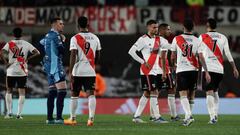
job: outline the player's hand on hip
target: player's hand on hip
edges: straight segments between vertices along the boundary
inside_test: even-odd
[[[207,71],[205,74],[205,76],[206,82],[209,83],[211,82],[211,77]]]
[[[151,66],[148,62],[144,62],[145,67],[149,69],[151,68]]]
[[[233,72],[235,78],[237,79],[239,77],[239,73],[237,69],[234,69]]]

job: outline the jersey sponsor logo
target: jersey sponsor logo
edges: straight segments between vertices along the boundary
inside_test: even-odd
[[[178,47],[180,48],[182,52],[182,56],[187,58],[187,59],[190,63],[190,64],[196,68],[197,68],[199,67],[197,58],[196,57],[192,52],[193,45],[192,44],[188,44],[182,36],[177,36],[176,39]]]
[[[88,60],[93,69],[95,69],[95,60],[94,53],[89,42],[86,41],[82,36],[78,34],[78,35],[75,36],[78,46],[81,48]]]
[[[20,67],[27,76],[27,72],[25,67],[24,66],[25,63],[24,54],[22,51],[22,48],[18,48],[15,43],[11,41],[12,42],[7,43],[9,44],[9,48],[13,54],[13,58],[16,58],[19,63]]]
[[[223,56],[217,43],[217,40],[213,40],[212,37],[207,34],[202,34],[202,39],[203,41],[207,46],[214,54],[218,60],[221,65],[223,65]]]
[[[157,53],[152,52],[147,62],[148,62],[149,65],[150,63],[150,68],[148,68],[143,64],[141,65],[141,69],[144,74],[144,75],[148,75],[152,68],[155,62],[157,57]],[[160,37],[158,36],[156,37],[155,38],[154,47],[152,48],[156,49],[160,47]]]

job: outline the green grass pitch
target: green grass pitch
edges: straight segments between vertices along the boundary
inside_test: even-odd
[[[130,115],[96,115],[95,122],[93,127],[87,127],[86,124],[87,119],[87,115],[80,116],[80,115],[77,116],[78,126],[53,125],[45,125],[45,116],[39,115],[30,115],[26,116],[25,115],[23,120],[9,119],[4,119],[2,115],[0,118],[0,135],[62,135],[158,135],[156,134],[165,135],[240,135],[240,115],[220,115],[218,123],[214,125],[207,124],[209,119],[208,115],[194,115],[195,122],[188,127],[180,126],[181,122],[171,122],[167,124],[156,124],[149,121],[145,124],[136,124],[131,122],[132,116]],[[143,119],[148,120],[149,116],[144,116]],[[165,115],[164,114],[164,118],[169,119],[169,116]],[[69,116],[65,116],[66,119]]]

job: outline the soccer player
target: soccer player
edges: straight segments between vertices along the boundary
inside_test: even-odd
[[[183,126],[188,126],[194,121],[190,107],[189,101],[187,96],[189,90],[193,90],[194,84],[195,86],[197,81],[198,67],[198,61],[196,55],[198,55],[202,65],[206,72],[205,77],[207,82],[210,82],[211,78],[208,72],[206,64],[204,59],[203,54],[202,42],[192,34],[193,26],[194,28],[193,21],[189,19],[185,19],[183,24],[184,28],[184,34],[177,36],[173,39],[172,46],[171,50],[172,50],[171,58],[174,64],[175,64],[176,56],[177,54],[177,65],[176,69],[177,77],[177,89],[179,92],[181,104],[185,113],[185,118],[183,122]]]
[[[14,28],[13,30],[13,34],[15,38],[15,39],[10,41],[3,47],[2,52],[2,58],[7,68],[6,87],[7,87],[6,98],[5,96],[6,102],[7,114],[5,117],[6,119],[11,118],[13,118],[12,109],[12,94],[13,88],[17,88],[19,93],[18,108],[18,110],[16,118],[19,119],[24,119],[21,115],[22,110],[24,105],[26,88],[27,79],[28,73],[27,64],[29,60],[41,54],[39,52],[32,44],[26,41],[21,39],[22,35],[22,29],[20,28]],[[33,55],[28,55],[30,53]]]
[[[64,52],[64,45],[65,37],[61,34],[63,31],[64,25],[62,19],[58,17],[51,19],[51,29],[40,42],[41,45],[43,45],[45,51],[45,55],[42,62],[43,62],[44,70],[46,72],[49,86],[49,92],[47,100],[47,117],[46,124],[63,124],[62,111],[63,111],[64,103],[64,99],[66,95],[66,90],[67,88],[65,76],[66,76],[64,69],[62,60]],[[54,105],[55,99],[57,97],[56,105],[57,107],[57,115],[55,120],[53,117]]]
[[[224,72],[223,65],[223,51],[226,56],[232,67],[234,77],[237,78],[239,77],[239,73],[236,67],[233,59],[229,49],[228,40],[223,34],[216,32],[217,24],[215,20],[211,18],[209,20],[208,18],[206,25],[207,31],[208,32],[199,36],[200,40],[202,40],[205,44],[205,49],[204,54],[209,73],[211,77],[212,78],[210,83],[208,84],[205,83],[205,80],[203,80],[203,87],[206,91],[206,96],[207,108],[210,116],[210,120],[209,123],[214,125],[217,121],[218,111],[219,101],[218,90],[219,84],[221,81],[223,77]]]
[[[141,98],[140,98],[138,107],[134,115],[134,117],[132,121],[136,123],[146,123],[140,117],[145,107],[149,97],[150,97],[150,105],[152,109],[155,118],[154,122],[159,123],[168,123],[161,116],[159,110],[158,101],[157,80],[157,74],[161,74],[161,70],[159,70],[159,64],[158,66],[160,49],[164,46],[168,45],[168,44],[167,40],[159,36],[157,36],[158,26],[157,22],[154,20],[150,20],[146,22],[148,33],[140,37],[130,49],[128,53],[132,56],[132,58],[141,64],[140,71],[141,77],[141,81],[142,89],[144,92]],[[143,58],[139,57],[136,52],[138,51],[142,52]]]
[[[76,111],[78,104],[79,91],[83,89],[87,94],[88,100],[89,114],[89,118],[87,122],[87,126],[93,126],[95,112],[96,106],[96,99],[94,94],[95,86],[96,75],[95,68],[95,63],[98,63],[100,57],[100,53],[101,47],[99,38],[94,34],[88,31],[88,24],[89,26],[88,18],[87,18],[83,16],[78,18],[78,27],[80,32],[72,37],[70,43],[70,52],[71,50],[70,60],[69,75],[71,82],[71,87],[72,85],[71,91],[70,112],[70,118],[64,121],[64,124],[69,125],[75,125],[77,124],[76,117]]]
[[[169,67],[169,63],[167,57],[167,53],[169,49],[170,51],[170,45],[169,43],[168,48],[162,48],[161,50],[161,54],[159,58],[159,63],[160,71],[161,69],[163,74],[158,74],[157,76],[160,89],[166,89],[168,93],[168,104],[171,116],[171,121],[176,121],[180,120],[180,118],[177,114],[176,110],[175,95],[176,93],[174,88],[173,79],[171,75],[171,71]],[[161,23],[163,24],[160,24],[158,29],[159,33],[159,35],[165,38],[165,39],[169,37],[171,33],[171,29],[169,25],[165,23]],[[162,76],[164,79],[166,80],[162,80]]]

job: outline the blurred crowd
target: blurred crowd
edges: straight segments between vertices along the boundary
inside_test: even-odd
[[[101,6],[105,5],[116,6],[124,6],[128,5],[143,6],[156,6],[160,5],[173,6],[214,6],[222,5],[229,6],[240,6],[240,1],[238,0],[0,0],[0,6],[51,6],[60,5],[77,6],[75,5],[82,6]]]

